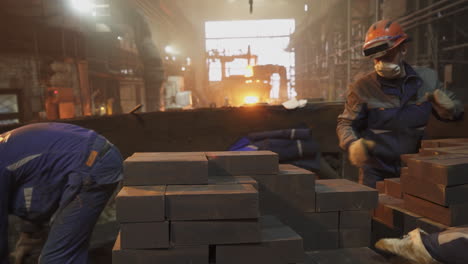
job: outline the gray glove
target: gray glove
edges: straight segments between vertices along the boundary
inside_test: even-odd
[[[455,106],[455,102],[445,93],[442,90],[438,89],[432,93],[428,93],[426,94],[426,98],[428,101],[432,103],[432,105],[436,110],[442,118],[448,119],[450,120],[454,119]]]
[[[420,264],[433,264],[440,263],[434,260],[430,254],[426,249],[422,241],[421,237],[421,233],[426,233],[418,228],[409,233],[401,239],[395,238],[382,239],[378,241],[375,245],[375,247],[381,250],[387,251],[414,262]]]

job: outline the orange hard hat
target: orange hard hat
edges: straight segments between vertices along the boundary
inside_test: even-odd
[[[363,52],[364,56],[374,58],[382,57],[390,50],[396,47],[409,39],[408,35],[404,31],[402,27],[396,22],[389,20],[380,20],[372,25],[367,32],[365,41],[363,47]]]

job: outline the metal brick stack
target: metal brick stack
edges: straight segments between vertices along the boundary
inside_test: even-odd
[[[376,190],[344,179],[332,180],[315,180],[315,174],[291,165],[280,165],[278,174],[253,176],[259,184],[260,198],[260,206],[262,214],[269,214],[277,216],[280,220],[295,230],[304,240],[304,246],[306,250],[315,250],[360,247],[366,247],[370,245],[371,231],[371,219],[372,211],[376,208],[378,197]]]
[[[306,258],[305,264],[336,264],[340,263],[365,264],[380,264],[401,263],[401,258],[398,262],[388,261],[382,256],[378,254],[372,250],[366,247],[360,248],[346,248],[331,250],[318,251],[308,252]]]
[[[276,263],[281,264],[302,262],[304,257],[301,237],[292,230],[273,217],[259,217],[259,200],[256,181],[243,175],[257,175],[278,174],[278,156],[271,152],[257,151],[259,152],[215,152],[167,153],[136,153],[124,162],[124,187],[117,197],[117,218],[121,225],[121,230],[113,251],[113,263],[214,263],[218,264],[239,263]]]
[[[379,199],[379,206],[374,215],[374,220],[376,239],[383,236],[392,237],[397,237],[418,227],[430,233],[446,230],[451,227],[468,224],[468,166],[468,139],[441,139],[439,140],[423,140],[419,154],[402,155],[402,159],[407,166],[402,168],[400,180],[396,179],[388,179],[378,184],[381,193]]]

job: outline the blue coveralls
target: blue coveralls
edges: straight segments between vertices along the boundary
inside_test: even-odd
[[[451,229],[450,229],[443,232],[430,234],[428,235],[422,234],[421,237],[424,246],[430,255],[436,260],[441,263],[448,264],[464,264],[468,263],[468,227],[456,227]]]
[[[288,163],[312,171],[320,171],[320,155],[319,146],[312,137],[310,129],[306,128],[298,128],[296,129],[290,129],[267,131],[251,133],[235,142],[229,149],[231,151],[246,151],[269,150],[278,154],[280,163]]]
[[[358,80],[349,87],[346,100],[344,112],[338,116],[337,132],[340,143],[340,147],[347,151],[351,143],[361,138],[375,141],[376,147],[369,152],[370,160],[362,167],[363,177],[363,184],[375,188],[376,182],[386,178],[399,177],[401,164],[400,154],[417,153],[422,139],[424,135],[424,131],[432,111],[440,120],[456,120],[461,118],[463,113],[463,105],[458,101],[454,100],[454,95],[448,91],[444,91],[455,103],[455,111],[447,117],[447,113],[439,113],[425,97],[425,93],[431,93],[442,87],[437,78],[437,74],[433,70],[426,68],[413,68],[405,62],[406,77],[394,80],[385,79],[373,72]]]
[[[35,223],[48,223],[54,215],[47,241],[41,253],[40,263],[88,263],[88,246],[91,233],[98,218],[122,177],[122,158],[117,148],[95,132],[75,125],[60,123],[39,123],[24,126],[0,135],[0,264],[8,264],[8,247],[7,242],[8,214],[14,214],[27,221]]]

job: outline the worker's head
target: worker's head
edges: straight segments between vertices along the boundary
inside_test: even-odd
[[[374,68],[379,75],[385,78],[392,79],[404,76],[403,60],[407,51],[407,47],[406,43],[409,39],[407,34],[403,30],[401,26],[396,22],[389,20],[382,20],[373,24],[368,30],[363,48],[364,56],[368,57],[374,60]]]

